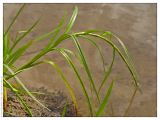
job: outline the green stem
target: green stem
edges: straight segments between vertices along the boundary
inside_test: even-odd
[[[7,110],[7,88],[5,86],[3,89],[3,107],[5,113]]]

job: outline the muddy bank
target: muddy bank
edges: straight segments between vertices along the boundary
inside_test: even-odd
[[[76,112],[71,101],[69,101],[65,95],[61,92],[59,91],[49,92],[45,89],[44,88],[41,88],[37,89],[29,89],[32,91],[36,92],[35,97],[44,105],[52,111],[49,111],[38,104],[31,98],[25,95],[22,96],[27,104],[33,115],[33,117],[61,117],[63,112],[66,106],[66,111],[64,115],[65,117],[69,116],[71,117],[75,116],[79,116]],[[8,97],[7,109],[8,111],[2,116],[7,117],[25,117],[29,116],[23,108],[19,102],[16,96],[11,92],[9,92]]]

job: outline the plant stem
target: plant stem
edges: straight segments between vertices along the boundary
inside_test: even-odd
[[[5,113],[7,110],[7,88],[5,86],[3,89],[3,107]]]

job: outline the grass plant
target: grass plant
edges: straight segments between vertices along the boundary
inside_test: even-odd
[[[52,66],[57,72],[61,77],[66,87],[69,92],[71,97],[74,104],[75,109],[78,113],[78,106],[74,91],[68,81],[60,66],[53,61],[55,60],[44,60],[43,58],[47,53],[52,52],[57,52],[64,57],[70,67],[75,75],[80,85],[84,96],[88,105],[88,108],[90,112],[90,116],[101,116],[105,110],[106,107],[109,100],[110,95],[114,86],[115,81],[113,80],[109,86],[109,87],[104,98],[100,98],[100,92],[112,72],[112,68],[115,61],[116,52],[118,54],[126,65],[131,75],[132,75],[134,84],[136,88],[139,88],[138,76],[132,60],[126,47],[120,39],[113,33],[108,31],[102,30],[87,30],[85,31],[72,33],[71,30],[78,14],[78,9],[79,8],[75,7],[72,15],[63,33],[60,32],[63,28],[66,21],[66,14],[63,16],[58,25],[55,29],[47,33],[45,33],[39,36],[25,44],[18,47],[17,45],[35,28],[39,21],[34,22],[28,29],[20,34],[18,34],[15,40],[11,41],[10,36],[10,31],[19,15],[20,15],[25,6],[25,3],[19,10],[7,28],[4,32],[3,41],[3,77],[4,93],[3,91],[4,97],[4,112],[7,112],[7,92],[9,88],[17,97],[29,116],[32,116],[32,112],[22,96],[24,92],[36,101],[40,105],[45,108],[50,110],[35,98],[31,91],[27,89],[23,82],[19,79],[18,74],[27,70],[30,70],[40,64],[48,64]],[[99,87],[95,83],[95,78],[93,78],[87,59],[79,41],[80,38],[88,42],[94,46],[98,51],[101,57],[103,65],[104,73],[104,77]],[[75,55],[76,53],[68,49],[60,48],[59,45],[66,40],[72,40],[77,49],[79,58],[79,64],[82,64],[85,73],[88,77],[90,84],[97,101],[98,101],[99,105],[98,109],[95,110],[91,101],[91,96],[88,92],[84,81],[81,76],[81,75],[71,57]],[[20,58],[28,49],[32,45],[45,39],[49,39],[48,43],[42,50],[37,53],[31,58],[27,60],[20,66],[16,66],[16,63]],[[105,68],[104,61],[105,61],[102,53],[96,41],[97,38],[113,48],[113,52],[112,61],[107,69]],[[13,84],[9,79],[14,79],[22,88],[21,90]],[[112,40],[113,38],[117,40],[121,45],[116,45]],[[65,107],[62,115],[63,117],[66,110]]]

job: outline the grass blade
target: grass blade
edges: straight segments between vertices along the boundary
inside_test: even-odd
[[[139,88],[140,91],[139,81],[138,80],[138,76],[133,64],[133,63],[129,55],[128,51],[126,47],[125,48],[123,43],[119,38],[112,34],[115,38],[116,37],[121,45],[125,52],[126,55],[127,53],[127,57],[125,57],[121,51],[114,43],[103,36],[103,35],[104,34],[100,35],[93,32],[99,32],[103,33],[106,31],[100,31],[96,30],[98,31],[89,30],[89,32],[85,31],[87,32],[81,32],[72,34],[72,35],[79,36],[84,35],[82,36],[87,35],[99,38],[103,40],[112,46],[118,53],[127,66],[133,78],[135,86]],[[110,34],[112,33],[107,31],[107,34],[111,35]]]
[[[103,40],[107,43],[111,45],[117,52],[120,56],[127,66],[132,76],[136,87],[139,87],[139,83],[137,79],[136,75],[134,71],[130,65],[130,61],[129,63],[127,58],[126,60],[126,58],[120,50],[115,44],[104,37],[100,35],[91,33],[88,34],[88,35],[99,38]]]
[[[65,117],[65,115],[67,111],[67,101],[64,106],[63,110],[61,114],[61,117]]]
[[[33,64],[26,68],[19,70],[18,70],[13,74],[8,74],[4,72],[3,73],[3,74],[7,74],[9,76],[6,77],[6,81],[7,80],[22,72],[26,70],[28,70],[32,68],[37,65],[41,64],[43,62],[40,61],[38,62],[37,62]]]
[[[22,87],[31,98],[44,108],[50,111],[50,109],[49,109],[36,99],[31,93],[25,86],[17,76],[13,76],[18,84]],[[7,70],[12,74],[16,74],[11,70],[13,69],[9,69],[11,68],[7,65],[5,64],[2,65],[6,68],[7,68]]]
[[[101,89],[109,76],[112,70],[113,65],[115,58],[115,49],[113,49],[113,54],[112,61],[108,69],[105,73],[105,75],[103,81],[102,81],[98,90],[98,94],[99,94]]]
[[[4,60],[7,54],[8,56],[9,46],[9,34],[6,34],[3,40],[3,54]]]
[[[84,38],[86,40],[92,44],[92,45],[96,47],[100,55],[103,65],[104,73],[105,71],[105,67],[104,58],[102,53],[99,47],[96,42],[93,42],[95,41],[85,36],[78,36]]]
[[[33,30],[33,27],[34,29],[37,24],[38,24],[39,20],[37,20],[30,28],[19,37],[17,38],[10,50],[11,52],[13,50],[18,43],[19,41],[20,43],[20,39],[21,40]]]
[[[73,13],[69,22],[67,26],[66,30],[64,34],[68,34],[70,31],[76,19],[78,13],[78,9],[77,5],[74,9]]]
[[[70,66],[75,74],[80,83],[82,90],[83,93],[86,98],[90,112],[91,116],[93,116],[93,112],[92,107],[89,96],[86,89],[81,77],[80,76],[80,75],[76,68],[74,64],[70,58],[65,51],[65,49],[61,48],[55,48],[55,50],[56,50],[62,54],[67,61]]]
[[[52,61],[45,60],[44,63],[47,63],[53,66],[57,72],[61,77],[63,81],[64,82],[66,87],[70,94],[74,104],[75,109],[77,112],[77,102],[74,92],[71,87],[69,83],[61,70],[56,64]]]
[[[115,81],[112,81],[106,95],[105,95],[104,99],[101,104],[96,113],[96,117],[100,116],[104,111],[108,102],[110,94],[111,94],[114,82]]]
[[[10,55],[8,59],[6,61],[8,65],[11,65],[25,53],[28,48],[32,45],[33,41],[29,41],[28,43],[20,48]]]
[[[74,36],[72,36],[72,40],[73,39],[78,50],[79,54],[81,58],[81,60],[83,64],[84,67],[89,79],[95,93],[98,101],[100,104],[100,101],[99,96],[94,83],[93,79],[91,74],[87,63],[83,53],[82,50],[82,48],[81,48],[79,43],[76,37]]]
[[[32,58],[32,59],[27,62],[18,69],[18,71],[24,69],[28,68],[29,67],[42,57],[46,54],[52,49],[53,45],[54,42],[56,38],[62,27],[64,22],[65,16],[63,16],[60,22],[59,23],[59,24],[55,30],[55,31],[51,39],[50,40],[50,41],[46,47]]]
[[[50,36],[56,32],[56,30],[52,30],[54,31],[51,31],[40,36],[34,39],[34,41],[37,41],[35,42],[40,41]]]
[[[9,87],[14,94],[15,92],[15,94],[18,98],[21,104],[25,109],[29,116],[32,116],[32,112],[31,111],[27,105],[22,98],[18,93],[18,92],[9,82],[4,79],[3,78],[3,82],[8,86],[8,89]]]
[[[23,4],[21,8],[19,10],[16,15],[13,19],[12,21],[6,30],[4,34],[4,38],[5,36],[9,31],[16,20],[17,18],[24,8],[25,4]]]
[[[121,45],[124,50],[126,55],[127,55],[128,60],[130,64],[130,67],[132,67],[132,69],[134,72],[135,76],[138,81],[139,78],[137,72],[135,68],[135,64],[134,66],[130,53],[129,55],[129,52],[127,48],[124,44],[121,39],[114,34],[112,35],[117,39],[115,40],[119,40],[118,41]]]

